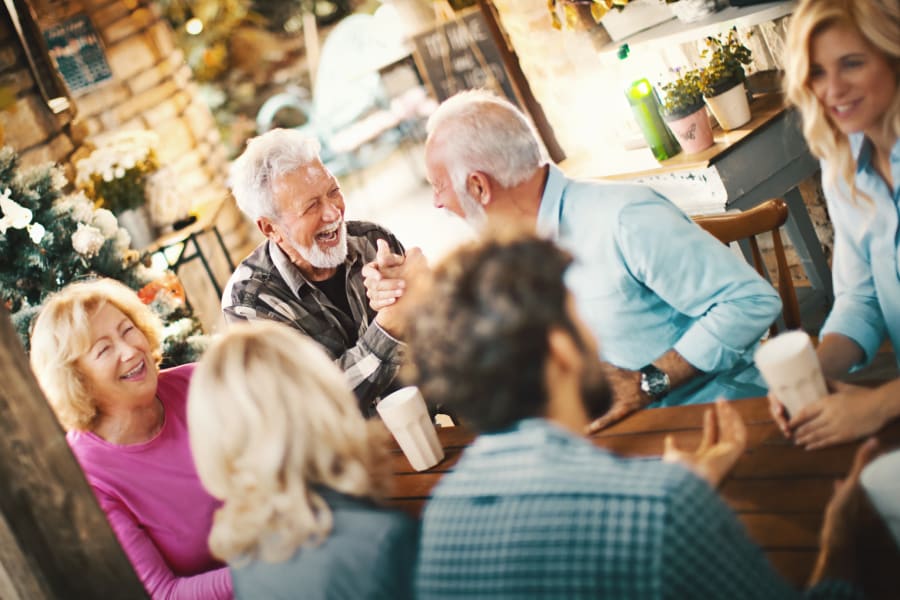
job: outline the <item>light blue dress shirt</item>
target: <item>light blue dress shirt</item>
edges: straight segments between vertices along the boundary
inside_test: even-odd
[[[852,201],[844,184],[825,187],[825,197],[835,232],[834,253],[832,272],[835,294],[835,304],[820,334],[838,333],[849,337],[861,346],[866,357],[858,367],[864,366],[872,360],[887,332],[895,349],[900,347],[900,274],[898,224],[898,203],[900,199],[900,139],[894,145],[889,159],[894,186],[891,191],[872,165],[872,147],[862,134],[851,134],[850,139],[852,151],[857,158],[856,187],[867,194],[871,201],[860,198]],[[828,173],[829,164],[822,162],[823,173]]]
[[[711,402],[721,395],[729,399],[765,395],[766,388],[752,362],[752,351],[781,308],[780,296],[744,260],[699,227],[670,201],[644,185],[569,180],[557,167],[550,165],[538,217],[538,230],[569,250],[577,259],[567,274],[567,282],[575,297],[580,313],[599,340],[604,359],[623,369],[636,370],[652,362],[673,348],[699,370],[706,373],[672,391],[662,401],[662,405]]]

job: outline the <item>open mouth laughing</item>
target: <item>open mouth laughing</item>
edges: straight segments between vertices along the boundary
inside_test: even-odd
[[[324,228],[315,235],[315,240],[317,244],[328,245],[333,245],[339,242],[341,232],[342,220],[332,225]]]
[[[141,378],[146,372],[146,362],[142,359],[136,366],[121,376],[120,375],[120,379],[128,381],[136,380]]]

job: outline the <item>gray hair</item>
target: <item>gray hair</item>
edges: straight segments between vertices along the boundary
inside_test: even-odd
[[[427,130],[430,140],[440,138],[443,148],[443,159],[457,195],[465,190],[465,180],[471,172],[480,171],[489,175],[505,188],[510,188],[523,182],[546,162],[535,131],[523,113],[509,102],[486,90],[468,90],[457,94],[443,102],[428,120]]]
[[[229,171],[228,184],[239,207],[253,222],[263,216],[272,218],[276,216],[273,185],[278,178],[300,167],[306,166],[319,159],[320,144],[317,139],[295,130],[277,128],[249,140],[246,149],[232,164]]]

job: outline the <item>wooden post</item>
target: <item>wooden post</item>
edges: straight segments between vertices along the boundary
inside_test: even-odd
[[[5,599],[106,598],[147,598],[146,593],[110,527],[65,439],[63,432],[32,374],[27,358],[5,308],[0,307],[0,462],[0,597]]]
[[[566,158],[565,152],[559,144],[552,128],[540,104],[534,96],[527,80],[521,69],[517,55],[509,46],[508,41],[497,16],[496,9],[489,0],[478,0],[478,5],[484,16],[490,32],[497,46],[507,72],[535,126],[551,158],[555,163],[559,163]]]

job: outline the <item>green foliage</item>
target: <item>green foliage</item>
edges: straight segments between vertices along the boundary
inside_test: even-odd
[[[732,27],[724,39],[720,36],[708,36],[705,41],[706,47],[700,53],[701,58],[707,59],[707,63],[701,73],[701,81],[704,95],[710,97],[720,94],[745,80],[744,66],[749,65],[752,60],[752,51],[739,40],[736,27]]]
[[[703,90],[701,81],[702,75],[700,69],[692,69],[683,71],[675,70],[676,77],[673,81],[659,86],[662,93],[662,105],[664,116],[670,119],[676,119],[690,115],[703,106]]]
[[[0,303],[12,313],[12,320],[27,351],[30,325],[44,299],[70,282],[101,276],[117,279],[138,291],[156,276],[139,261],[139,254],[130,248],[130,238],[109,210],[96,208],[83,193],[64,195],[61,190],[67,183],[60,169],[52,165],[23,170],[19,168],[17,155],[9,146],[0,149],[0,288]],[[164,364],[173,365],[196,360],[206,343],[198,323],[182,303],[164,294],[158,294],[150,305],[167,326],[163,336]]]
[[[122,177],[107,181],[99,174],[91,174],[90,179],[90,192],[85,191],[90,197],[95,197],[101,207],[106,208],[117,215],[125,211],[142,206],[146,202],[145,193],[146,174],[156,169],[144,164],[139,164],[125,171]]]

